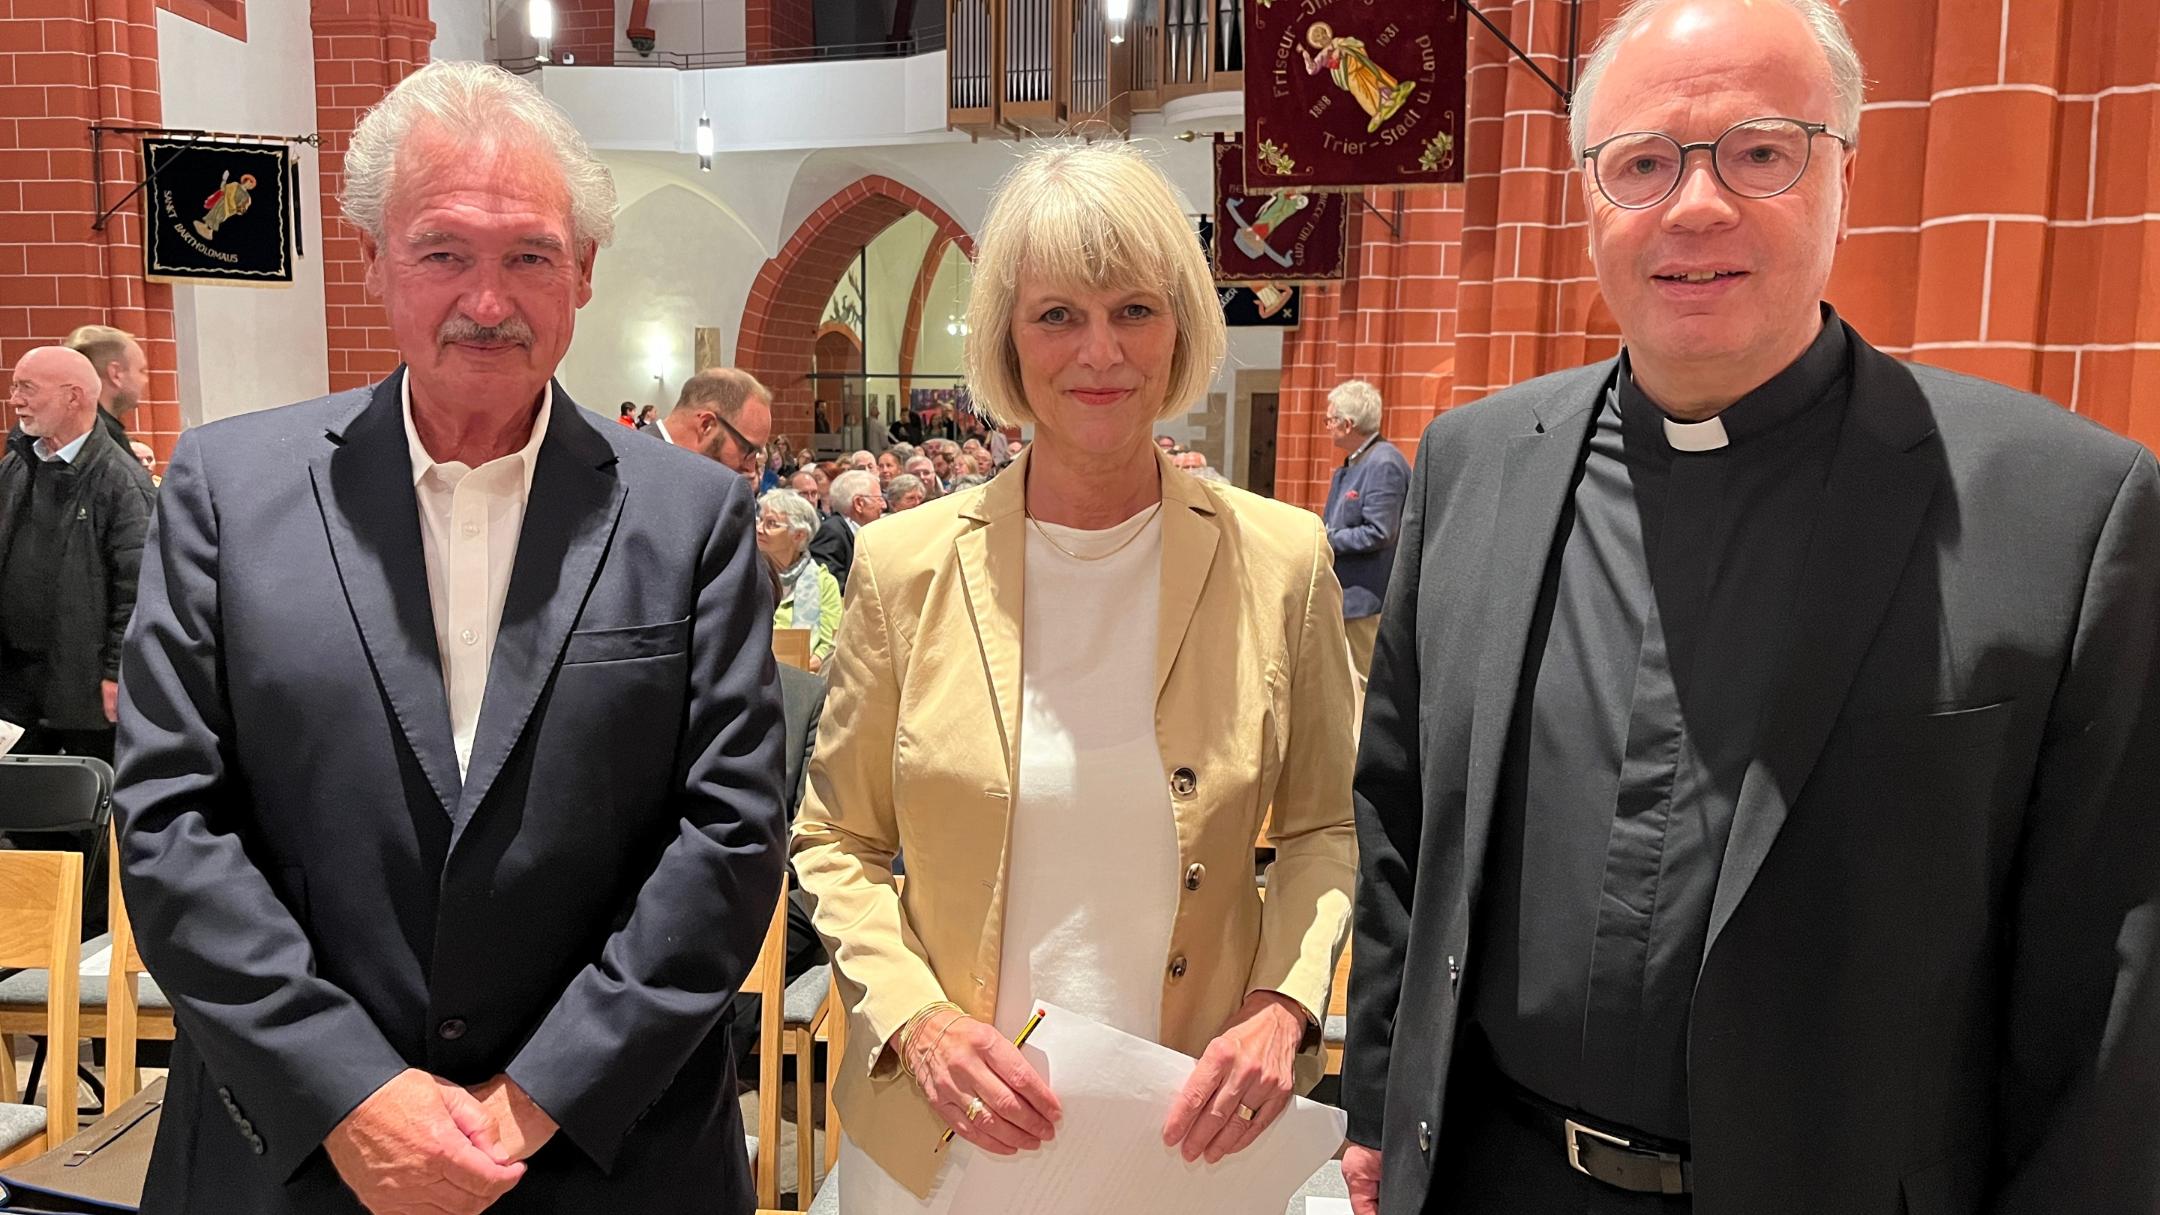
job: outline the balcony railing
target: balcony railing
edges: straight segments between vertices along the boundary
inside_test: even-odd
[[[944,31],[932,31],[922,36],[873,42],[792,47],[679,52],[662,50],[641,55],[634,52],[618,52],[607,66],[661,68],[689,71],[771,64],[903,58],[946,49],[947,39]],[[545,61],[532,56],[497,58],[495,64],[520,75],[546,66],[580,66],[559,52]],[[986,6],[988,0],[977,0],[978,7]]]

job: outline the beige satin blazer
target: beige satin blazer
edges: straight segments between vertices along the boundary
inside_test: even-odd
[[[987,1021],[997,1005],[1010,807],[1017,762],[1027,455],[994,481],[869,525],[859,535],[808,790],[793,836],[794,866],[834,959],[851,1017],[836,1095],[845,1131],[896,1180],[923,1194],[936,1177],[943,1124],[885,1049],[907,1020],[945,998]],[[1164,1044],[1197,1057],[1252,990],[1279,990],[1320,1018],[1350,914],[1356,860],[1351,795],[1355,710],[1338,583],[1318,516],[1235,489],[1198,482],[1159,457],[1163,489],[1157,732],[1180,843],[1180,903],[1161,973]],[[1275,856],[1264,906],[1252,879],[1253,845],[1270,805]],[[1318,1048],[1298,1060],[1301,1089],[1319,1079]],[[1074,865],[1114,864],[1118,840],[1106,839],[1099,855],[1073,857]],[[891,864],[904,852],[906,889],[897,894]]]

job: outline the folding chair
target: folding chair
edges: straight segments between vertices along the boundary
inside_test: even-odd
[[[78,1041],[77,981],[81,947],[82,858],[72,853],[0,851],[0,966],[44,969],[51,977],[42,1028],[51,1044],[72,1044]],[[31,1159],[73,1136],[79,1127],[73,1069],[56,1066],[46,1085],[45,1109],[18,1103],[0,1104],[0,1169]],[[65,1045],[56,1047],[56,1058],[71,1058]]]

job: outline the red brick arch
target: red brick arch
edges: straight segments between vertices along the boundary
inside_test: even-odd
[[[766,384],[774,393],[774,432],[802,440],[811,432],[813,346],[827,301],[860,250],[885,229],[913,210],[934,223],[933,248],[952,240],[972,259],[973,238],[940,206],[908,187],[880,175],[869,175],[837,192],[805,219],[776,255],[765,263],[751,289],[736,347],[736,364]]]

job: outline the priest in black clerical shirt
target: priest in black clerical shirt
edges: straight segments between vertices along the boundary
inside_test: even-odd
[[[1863,70],[1828,0],[1644,0],[1621,17],[1585,70],[1574,114],[1599,284],[1626,341],[1620,359],[1530,382],[1438,419],[1422,439],[1372,672],[1356,788],[1361,854],[1344,1089],[1352,1142],[1344,1168],[1361,1215],[1581,1215],[1692,1211],[1710,1215],[2151,1215],[2160,1209],[2160,470],[2150,453],[2043,400],[1880,354],[1822,301],[1854,174]]]

